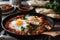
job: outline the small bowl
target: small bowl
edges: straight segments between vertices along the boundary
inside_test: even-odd
[[[25,11],[29,11],[33,10],[33,7],[28,5],[20,5],[16,8],[18,8],[18,10],[25,12]]]
[[[13,6],[9,4],[1,4],[0,6],[3,11],[13,8]]]
[[[3,16],[4,15],[9,14],[14,11],[15,11],[15,7],[14,9],[13,5],[9,4],[0,4],[0,7],[2,11]]]

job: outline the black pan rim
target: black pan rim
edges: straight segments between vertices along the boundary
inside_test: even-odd
[[[17,13],[12,14],[9,15],[4,18],[1,23],[2,27],[5,31],[7,31],[13,34],[15,34],[11,32],[5,28],[3,22],[4,24],[4,20],[10,16],[14,15],[15,14],[15,15],[20,12],[15,12]],[[50,19],[51,20],[52,20],[53,25],[52,29],[54,27],[54,23],[52,19],[46,16],[44,16]],[[39,14],[37,15],[41,15],[43,16],[45,15]],[[18,35],[17,33],[16,35]]]

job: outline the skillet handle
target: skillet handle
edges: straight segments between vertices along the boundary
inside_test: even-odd
[[[5,35],[8,36],[10,36],[5,32],[7,31],[3,30],[0,32],[0,37]]]
[[[5,32],[5,30],[3,30],[2,32],[1,30],[0,36],[3,36]]]

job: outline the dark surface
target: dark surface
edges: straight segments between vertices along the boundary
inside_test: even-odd
[[[2,11],[0,7],[0,31],[2,31],[1,20],[2,22]]]
[[[5,1],[10,1],[8,0],[2,0]]]
[[[2,20],[1,14],[2,16],[2,12],[0,8],[0,27],[1,25],[1,20],[2,22],[1,18]]]

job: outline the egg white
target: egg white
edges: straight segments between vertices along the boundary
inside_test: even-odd
[[[14,20],[12,21],[11,21],[10,25],[9,23],[10,28],[14,29],[18,31],[21,31],[22,30],[21,27],[27,28],[27,25],[30,25],[26,23],[26,20],[22,20],[23,22],[24,23],[20,26],[19,26],[15,23],[18,21]]]
[[[37,20],[33,21],[32,18],[36,16],[26,16],[27,21],[31,21],[33,25],[34,24],[38,25],[39,23],[39,21]],[[36,17],[38,18],[37,15]]]
[[[25,18],[28,20],[31,20],[33,16],[28,16],[28,14]]]

